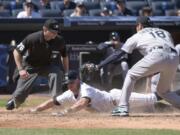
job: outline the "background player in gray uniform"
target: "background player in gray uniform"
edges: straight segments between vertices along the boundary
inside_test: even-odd
[[[106,112],[110,112],[115,106],[119,104],[120,99],[121,91],[120,89],[113,89],[109,91],[111,92],[102,91],[85,83],[81,82],[76,71],[70,71],[68,75],[68,80],[66,81],[68,84],[68,90],[62,94],[53,99],[51,99],[45,102],[37,107],[33,109],[31,109],[31,112],[36,112],[45,110],[55,105],[61,105],[68,109],[66,109],[59,114],[61,115],[78,111],[82,109],[86,109],[87,111]],[[143,94],[133,92],[130,98],[130,102],[133,107],[145,107],[145,108],[149,105],[153,105],[157,100],[155,93]]]
[[[122,93],[121,100],[119,106],[112,111],[112,115],[115,116],[128,116],[129,114],[129,103],[128,105],[129,98],[136,82],[139,79],[146,76],[151,76],[154,74],[160,73],[160,77],[157,88],[157,93],[164,99],[176,107],[180,108],[180,98],[176,93],[170,92],[170,90],[171,84],[175,76],[177,68],[178,62],[178,55],[174,47],[174,44],[171,36],[170,33],[162,29],[156,28],[152,28],[152,23],[149,17],[138,17],[136,27],[137,33],[135,34],[127,40],[121,49],[121,51],[117,52],[108,58],[104,62],[97,66],[97,68],[101,67],[102,65],[106,64],[123,55],[127,53],[132,53],[134,49],[137,49],[145,56],[135,64],[128,72],[122,88]]]
[[[123,81],[129,68],[127,60],[128,60],[128,55],[124,55],[124,57],[118,59],[112,63],[109,64],[104,66],[105,67],[101,68],[100,73],[101,81],[102,85],[111,90],[112,86],[113,77],[119,75],[123,74],[122,75]],[[111,32],[109,35],[109,41],[108,41],[101,43],[97,46],[97,50],[103,54],[103,60],[112,54],[117,50],[121,48],[123,45],[124,44],[120,41],[120,37],[118,33],[116,32]]]
[[[56,20],[52,19],[48,19],[45,23],[42,31],[35,32],[31,34],[28,35],[21,43],[16,45],[14,51],[13,51],[15,62],[17,66],[17,85],[16,89],[13,94],[11,99],[7,102],[6,109],[11,110],[15,108],[18,108],[25,100],[28,96],[33,85],[38,76],[41,75],[48,77],[49,90],[50,88],[53,97],[58,95],[62,93],[61,88],[62,88],[61,83],[64,76],[63,71],[67,72],[69,67],[69,64],[68,57],[64,40],[61,36],[57,35],[60,28],[59,24]],[[61,60],[62,57],[62,62]]]

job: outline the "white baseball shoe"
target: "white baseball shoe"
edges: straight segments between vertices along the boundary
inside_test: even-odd
[[[114,116],[126,117],[129,116],[128,107],[129,106],[120,106],[116,107],[112,112],[111,115]]]

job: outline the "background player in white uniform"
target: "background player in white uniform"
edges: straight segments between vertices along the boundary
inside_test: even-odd
[[[115,106],[119,104],[121,92],[121,90],[117,89],[112,89],[110,92],[102,91],[96,88],[90,86],[80,81],[78,74],[74,71],[70,71],[68,75],[68,81],[67,79],[68,86],[68,90],[62,94],[53,99],[51,99],[45,102],[37,107],[33,109],[31,109],[31,112],[35,112],[42,111],[46,109],[50,108],[54,105],[61,105],[69,108],[58,114],[63,114],[70,113],[78,111],[82,109],[86,109],[91,111],[93,110],[99,112],[110,112]],[[136,104],[136,108],[137,106],[139,107],[154,104],[157,100],[156,96],[154,93],[144,94],[136,93],[132,93],[130,99],[131,103],[132,103]]]
[[[129,103],[128,105],[129,98],[136,82],[139,79],[146,76],[150,76],[154,74],[160,73],[160,78],[157,87],[157,91],[158,95],[159,95],[167,101],[176,107],[180,108],[180,98],[176,93],[170,92],[170,90],[171,84],[175,76],[177,68],[178,62],[178,55],[175,49],[174,50],[174,45],[170,33],[162,29],[156,28],[152,28],[152,23],[149,17],[138,17],[137,19],[137,23],[136,27],[137,33],[135,34],[127,40],[121,49],[121,53],[120,51],[110,57],[102,64],[104,64],[108,63],[117,58],[127,53],[132,53],[134,49],[138,49],[144,56],[144,58],[143,58],[136,63],[128,72],[122,88],[122,93],[120,102],[119,107],[115,108],[112,112],[113,117],[114,116],[128,116],[129,114]],[[98,65],[99,68],[103,65]]]

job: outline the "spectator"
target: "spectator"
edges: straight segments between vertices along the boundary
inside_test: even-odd
[[[60,5],[60,10],[63,11],[67,9],[75,9],[76,7],[76,3],[75,3],[70,0],[64,0],[62,5]]]
[[[42,16],[40,14],[34,11],[34,5],[31,1],[29,2],[25,2],[23,6],[24,7],[24,11],[19,12],[17,16],[17,18],[39,18]]]
[[[100,16],[112,16],[112,11],[105,7],[104,7],[102,11],[100,12]]]
[[[140,16],[152,16],[153,15],[152,8],[148,7],[144,7],[140,10],[140,14],[139,12]]]
[[[132,11],[127,8],[125,2],[125,0],[117,0],[116,4],[117,8],[118,9],[114,11],[114,14],[120,16],[132,16],[133,15]]]
[[[0,12],[5,10],[5,8],[2,2],[0,2]]]
[[[111,64],[109,64],[103,67],[100,71],[101,81],[103,85],[104,86],[109,89],[111,89],[112,85],[112,81],[114,76],[116,76],[122,74],[123,79],[124,79],[127,72],[129,68],[128,67],[127,58],[128,60],[128,55],[124,56],[126,57],[122,57],[115,61]],[[118,33],[116,32],[112,32],[109,37],[109,41],[103,42],[105,43],[100,43],[97,47],[97,49],[103,53],[103,59],[105,59],[115,52],[121,48],[123,44],[120,40],[120,37]]]
[[[80,4],[77,4],[75,10],[74,8],[74,12],[69,16],[74,17],[87,16],[88,16],[86,8],[84,4],[82,3],[78,3]]]
[[[178,10],[177,11],[177,16],[180,16],[180,9]]]

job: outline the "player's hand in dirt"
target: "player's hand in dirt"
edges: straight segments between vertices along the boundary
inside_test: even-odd
[[[39,111],[35,108],[33,108],[28,111],[31,113],[37,113]]]
[[[60,112],[54,112],[50,114],[53,116],[62,117],[66,115],[67,115],[68,111],[66,110],[64,110]]]

